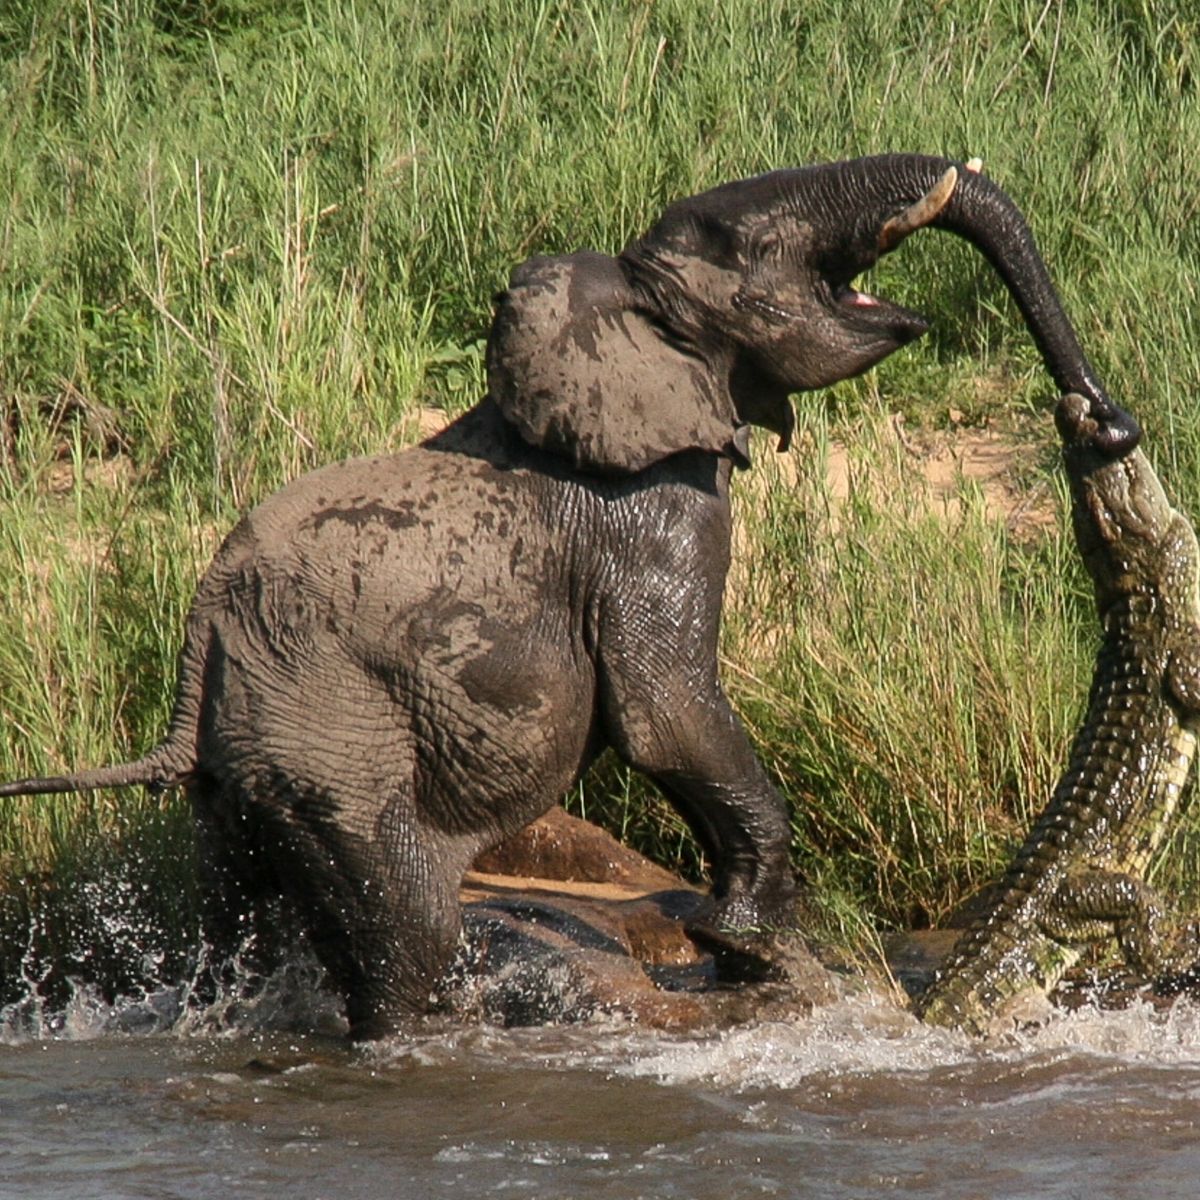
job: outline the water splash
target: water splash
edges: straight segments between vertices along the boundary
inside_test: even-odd
[[[1046,1023],[1036,1028],[1014,1032],[1004,1039],[1005,1049],[1000,1052],[1019,1056],[1033,1052],[1082,1051],[1091,1055],[1150,1065],[1179,1066],[1200,1066],[1200,1007],[1191,998],[1181,998],[1165,1009],[1159,1009],[1147,1002],[1138,1000],[1121,1009],[1103,1009],[1087,1005],[1070,1012],[1056,1010]]]
[[[706,1084],[725,1090],[795,1087],[815,1076],[833,1072],[839,1075],[923,1071],[961,1061],[978,1053],[976,1045],[952,1031],[924,1026],[887,996],[865,989],[850,991],[835,1002],[818,1008],[807,1018],[799,1021],[753,1023],[717,1033],[703,1040],[668,1042],[647,1050],[619,1068],[626,1075],[654,1078],[670,1085]]]
[[[884,996],[864,989],[847,994],[800,1022],[748,1024],[701,1039],[666,1040],[647,1045],[617,1069],[625,1075],[653,1078],[675,1086],[709,1085],[722,1090],[791,1089],[823,1077],[872,1076],[938,1072],[993,1064],[1000,1066],[1077,1058],[1095,1063],[1106,1059],[1118,1064],[1200,1067],[1200,1007],[1182,1000],[1164,1012],[1140,1002],[1118,1011],[1085,1006],[1070,1012],[1055,1010],[1044,1024],[985,1041],[957,1031],[927,1026]]]
[[[137,944],[141,971],[138,981],[116,998],[94,980],[69,976],[65,981],[66,997],[62,998],[63,987],[47,988],[51,967],[42,965],[36,928],[31,927],[17,986],[18,998],[0,1008],[0,1046],[45,1040],[83,1041],[110,1036],[170,1034],[187,1037],[233,1036],[270,1031],[295,1031],[342,1037],[347,1030],[342,1001],[325,987],[325,973],[308,948],[301,943],[291,945],[274,968],[263,973],[255,964],[256,950],[254,935],[249,935],[234,955],[220,961],[204,941],[182,978],[170,976],[164,956]]]

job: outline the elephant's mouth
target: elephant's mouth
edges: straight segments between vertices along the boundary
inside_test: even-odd
[[[845,324],[868,333],[886,332],[887,336],[898,345],[906,344],[924,334],[929,329],[929,321],[921,314],[873,294],[858,290],[846,283],[833,286],[832,292],[835,309]]]
[[[876,297],[866,292],[858,291],[846,284],[834,290],[834,297],[836,302],[854,307],[876,307],[881,303]]]

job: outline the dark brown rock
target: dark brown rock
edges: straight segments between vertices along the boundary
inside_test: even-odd
[[[557,809],[481,859],[463,886],[465,948],[444,991],[444,1002],[453,1012],[510,1025],[585,1020],[602,1013],[620,1014],[647,1026],[680,1030],[717,1026],[767,1016],[776,1019],[803,1015],[831,994],[828,975],[797,938],[775,935],[768,941],[742,942],[704,928],[708,895],[652,863],[597,828]]]
[[[532,877],[548,880],[623,884],[643,891],[664,890],[684,886],[674,874],[660,867],[589,822],[573,816],[560,807],[556,807],[477,859],[474,869],[487,874]]]

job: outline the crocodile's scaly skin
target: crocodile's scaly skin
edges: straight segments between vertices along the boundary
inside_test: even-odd
[[[1192,527],[1169,503],[1150,464],[1139,449],[1113,460],[1098,449],[1086,399],[1071,394],[1060,401],[1056,414],[1072,496],[1074,533],[1094,584],[1103,633],[1086,716],[1072,747],[1067,770],[1002,880],[994,904],[960,938],[937,979],[919,1001],[918,1012],[927,1021],[983,1033],[1004,1022],[1030,998],[1044,997],[1078,956],[1081,944],[1115,936],[1130,966],[1146,979],[1173,965],[1164,934],[1164,906],[1145,882],[1146,870],[1175,816],[1195,748],[1200,702],[1200,556]]]

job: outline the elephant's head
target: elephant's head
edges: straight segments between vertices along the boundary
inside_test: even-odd
[[[633,472],[680,450],[699,447],[745,463],[749,424],[774,430],[785,447],[794,421],[788,395],[857,375],[924,332],[928,323],[916,313],[852,288],[854,278],[920,227],[933,226],[954,232],[977,245],[1009,286],[1060,391],[1081,393],[1106,414],[1107,450],[1118,455],[1136,444],[1140,432],[1132,419],[1111,405],[1080,348],[1022,216],[1000,189],[964,164],[919,155],[890,155],[774,172],[721,186],[670,205],[653,228],[614,258],[590,252],[531,260],[518,267],[499,303],[488,347],[489,392],[527,440],[568,457],[583,469]]]

